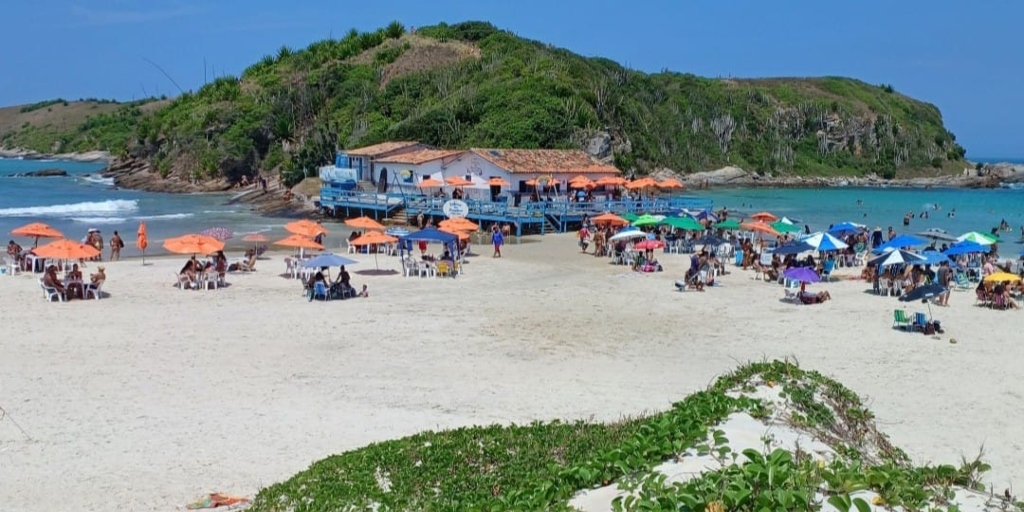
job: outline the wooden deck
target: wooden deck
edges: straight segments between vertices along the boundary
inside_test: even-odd
[[[668,196],[636,201],[613,201],[569,202],[563,199],[548,201],[524,202],[517,206],[508,201],[493,202],[469,199],[465,200],[470,209],[467,218],[483,225],[494,223],[512,225],[516,237],[531,233],[566,232],[578,229],[584,216],[592,217],[605,212],[672,215],[683,210],[701,210],[711,208],[713,202],[709,199],[680,196]],[[418,195],[389,194],[361,191],[348,191],[325,187],[321,191],[320,208],[324,214],[339,218],[347,218],[365,215],[378,219],[392,217],[399,214],[408,220],[420,215],[437,220],[444,218],[442,207],[447,199]]]

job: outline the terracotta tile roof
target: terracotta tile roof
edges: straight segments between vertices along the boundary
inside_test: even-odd
[[[555,173],[594,174],[621,174],[620,170],[610,165],[600,163],[581,150],[535,149],[488,149],[474,148],[470,151],[497,166],[511,173]]]
[[[374,157],[388,153],[419,145],[420,143],[416,141],[398,141],[394,142],[386,142],[364,147],[345,150],[344,153],[353,156],[357,156]]]
[[[394,163],[416,165],[440,159],[456,156],[466,152],[463,150],[422,149],[413,151],[401,153],[394,155],[381,157],[375,160],[384,163]]]

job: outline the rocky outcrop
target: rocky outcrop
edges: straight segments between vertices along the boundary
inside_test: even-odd
[[[974,171],[978,177],[990,181],[995,181],[999,183],[1024,183],[1024,165],[1007,163],[997,163],[995,164],[985,164],[978,168]]]
[[[50,154],[17,148],[0,148],[0,158],[18,158],[28,160],[60,160],[91,163],[106,162],[111,159],[110,153],[105,151],[91,151],[79,153],[64,153]]]
[[[247,204],[255,212],[278,215],[309,214],[315,211],[312,200],[301,195],[291,194],[284,188],[275,183],[270,184],[267,191],[255,188],[238,189],[231,186],[227,181],[222,179],[199,181],[191,181],[178,178],[176,173],[164,177],[154,170],[148,162],[142,159],[125,159],[114,162],[102,175],[113,179],[116,186],[130,189],[164,193],[222,193],[234,190],[240,192],[229,200],[228,204]]]
[[[584,150],[592,157],[602,161],[606,161],[610,159],[612,155],[612,140],[611,135],[607,132],[601,131],[596,133],[585,142],[584,146]]]
[[[66,170],[54,168],[49,168],[40,170],[22,173],[13,174],[12,177],[61,177],[69,175]]]

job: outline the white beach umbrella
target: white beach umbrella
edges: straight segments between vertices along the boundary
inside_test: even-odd
[[[848,245],[832,235],[825,232],[817,232],[801,239],[804,242],[812,246],[819,251],[828,251],[846,249]]]
[[[908,264],[912,265],[919,264],[926,264],[928,259],[915,253],[899,249],[893,249],[885,252],[880,256],[874,258],[866,263],[870,266],[877,266],[881,267],[902,264]]]
[[[630,240],[640,238],[647,238],[647,233],[640,230],[623,230],[609,238],[609,241]]]

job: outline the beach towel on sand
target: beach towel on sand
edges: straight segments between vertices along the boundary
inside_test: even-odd
[[[201,499],[187,505],[186,508],[190,510],[205,509],[209,509],[221,507],[229,507],[235,505],[249,502],[248,498],[231,496],[219,493],[213,493]]]

